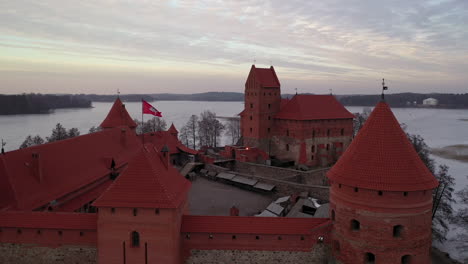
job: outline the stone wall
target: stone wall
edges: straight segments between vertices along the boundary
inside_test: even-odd
[[[319,264],[328,263],[330,253],[327,245],[321,244],[313,247],[311,251],[307,252],[277,251],[254,251],[232,250],[192,250],[191,255],[185,263],[190,264],[219,264],[217,263],[248,264],[252,263],[259,264],[267,263],[270,264],[276,263],[287,264],[299,264],[303,263],[312,264]]]
[[[312,185],[328,185],[327,182],[326,173],[330,168],[316,169],[318,170],[303,171],[285,168],[275,167],[260,164],[240,162],[236,162],[234,171],[238,172],[253,175],[265,177],[269,177],[275,179],[283,180],[287,180],[299,175],[298,179],[297,183]]]
[[[74,263],[85,264],[92,264],[97,263],[97,249],[94,247],[70,246],[65,246],[54,248],[37,246],[36,244],[22,244],[0,243],[0,263],[5,264],[48,264],[52,263],[57,264],[70,264]]]

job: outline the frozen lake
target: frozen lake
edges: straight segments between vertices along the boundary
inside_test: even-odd
[[[43,137],[49,136],[53,127],[59,122],[66,128],[77,127],[83,135],[87,132],[91,126],[98,126],[106,116],[113,103],[105,103],[93,102],[94,108],[84,109],[61,109],[49,114],[0,116],[0,138],[7,142],[6,151],[17,149],[28,135],[39,135]],[[408,132],[421,135],[429,146],[435,148],[459,144],[468,144],[468,121],[461,121],[468,118],[468,110],[444,109],[398,108],[392,109],[400,123],[406,123]],[[214,111],[219,116],[235,116],[243,110],[243,102],[207,102],[185,101],[159,101],[151,103],[161,112],[168,125],[172,123],[179,129],[186,123],[190,115],[194,114],[198,115],[205,110]],[[435,157],[438,163],[447,164],[450,168],[449,172],[456,180],[456,191],[468,184],[467,176],[468,172],[468,163]],[[126,103],[127,110],[133,118],[141,119],[141,102],[136,102]],[[445,244],[442,249],[450,252],[454,256],[458,256],[450,244]],[[353,113],[362,111],[364,107],[347,107]],[[226,138],[220,143],[228,143]],[[145,120],[151,117],[146,115]]]

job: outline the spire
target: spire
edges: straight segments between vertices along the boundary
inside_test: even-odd
[[[175,168],[163,166],[161,159],[157,158],[157,153],[150,148],[150,151],[142,148],[138,154],[129,162],[128,166],[117,179],[93,204],[93,206],[145,208],[178,208],[186,197],[190,187],[190,182],[181,176]]]
[[[127,126],[131,128],[135,128],[138,126],[137,125],[132,119],[125,108],[125,106],[120,99],[121,98],[117,98],[108,114],[100,126],[102,128],[111,128],[121,126]]]
[[[178,132],[173,123],[172,123],[169,129],[168,130],[169,133],[176,136],[178,135]]]
[[[384,91],[387,90],[389,89],[387,88],[389,87],[385,86],[385,81],[386,80],[382,79],[382,89],[381,100],[384,101],[385,101],[384,95]]]
[[[407,191],[430,190],[436,187],[439,183],[421,160],[387,104],[383,101],[377,104],[377,105],[361,130],[343,155],[327,174],[328,178],[333,181],[350,186],[368,189],[386,191]]]

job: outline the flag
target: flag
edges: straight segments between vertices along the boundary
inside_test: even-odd
[[[150,104],[144,100],[142,100],[142,110],[143,114],[150,114],[158,117],[162,117],[162,113],[160,112]]]

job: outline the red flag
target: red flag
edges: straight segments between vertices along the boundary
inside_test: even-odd
[[[158,117],[162,117],[162,113],[160,112],[150,104],[144,100],[142,100],[142,112],[145,114],[150,114]]]

